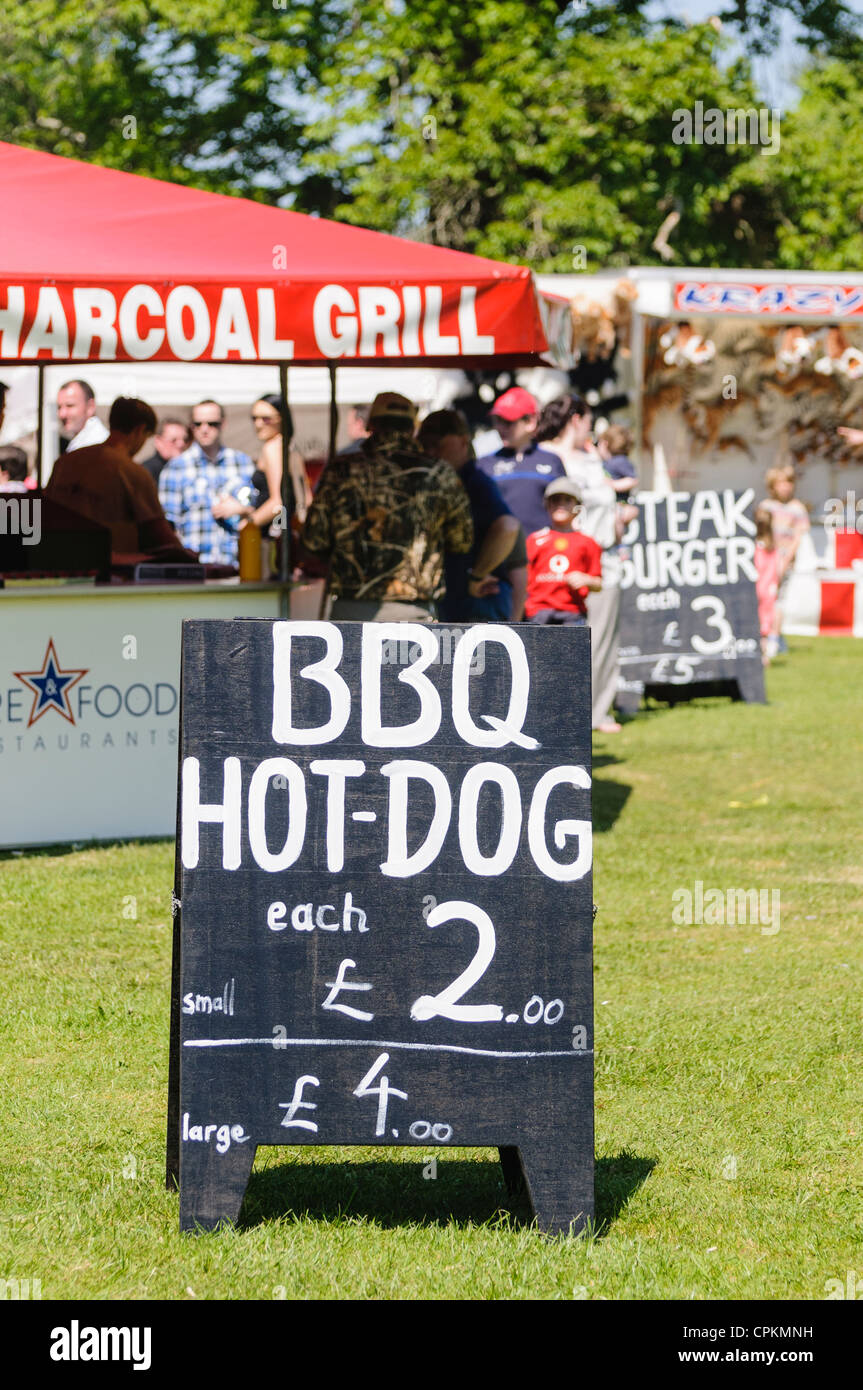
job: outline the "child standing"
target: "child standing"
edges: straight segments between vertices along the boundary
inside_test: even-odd
[[[530,534],[527,539],[528,571],[528,588],[525,613],[530,622],[540,624],[587,625],[586,599],[587,592],[601,590],[601,549],[592,537],[572,529],[581,508],[581,498],[577,485],[566,477],[550,482],[544,493],[545,506],[550,518],[550,525]]]
[[[778,553],[781,566],[776,621],[777,651],[783,644],[780,640],[784,605],[787,595],[791,572],[794,566],[798,550],[804,537],[808,538],[810,527],[809,517],[805,506],[795,495],[795,472],[791,463],[771,468],[765,476],[769,496],[758,505],[769,512],[772,521],[774,545]]]
[[[629,456],[633,442],[632,431],[621,425],[611,424],[598,439],[597,448],[602,459],[606,473],[610,479],[616,493],[624,496],[639,486],[636,470]]]
[[[762,505],[757,508],[755,513],[756,535],[755,551],[756,585],[763,663],[767,666],[777,653],[779,646],[780,613],[777,604],[777,597],[785,568],[775,541],[771,511]]]

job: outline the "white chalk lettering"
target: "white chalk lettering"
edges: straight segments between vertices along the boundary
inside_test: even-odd
[[[694,494],[690,516],[689,536],[696,536],[700,534],[706,523],[711,524],[715,531],[717,537],[724,537],[729,534],[726,527],[726,515],[720,499],[718,493],[711,491],[702,491]]]
[[[468,771],[462,784],[459,803],[459,842],[465,866],[473,873],[483,876],[494,876],[506,872],[512,864],[518,849],[522,824],[521,798],[517,777],[511,769],[501,764],[483,763],[475,766]],[[497,848],[490,858],[481,854],[478,843],[478,803],[482,788],[489,783],[497,785],[501,793],[502,807],[501,826]]]
[[[291,915],[291,924],[295,931],[314,931],[313,905],[310,901],[309,903],[297,904],[293,909]]]
[[[189,1125],[190,1113],[186,1111],[183,1116],[182,1133],[182,1142],[201,1142],[209,1144],[213,1135],[215,1135],[215,1147],[220,1154],[226,1153],[230,1147],[232,1142],[236,1144],[248,1142],[251,1136],[245,1134],[243,1126],[239,1124],[221,1123],[214,1122],[206,1125]]]
[[[711,595],[701,595],[692,600],[691,607],[693,612],[709,611],[710,615],[707,619],[708,626],[716,628],[718,635],[712,640],[707,640],[695,633],[691,638],[693,649],[703,655],[710,655],[722,650],[733,641],[733,629],[725,617],[725,607],[722,601]]]
[[[689,494],[672,492],[666,498],[667,506],[668,530],[669,539],[673,541],[683,541],[691,538],[693,534],[689,527],[684,504],[689,500]]]
[[[189,757],[184,760],[182,772],[182,806],[181,817],[182,861],[185,868],[192,869],[197,867],[199,859],[199,828],[202,823],[221,824],[223,828],[222,847],[222,866],[227,870],[236,870],[241,864],[241,766],[239,758],[231,757],[224,760],[223,786],[223,803],[202,804],[200,800],[200,764],[197,758]]]
[[[337,669],[343,653],[343,637],[338,627],[331,623],[312,621],[276,622],[273,626],[273,677],[274,685],[272,738],[278,744],[307,745],[331,742],[342,734],[349,720],[351,699],[349,687]],[[295,728],[292,721],[292,681],[291,656],[292,640],[296,637],[312,637],[324,640],[327,653],[318,661],[301,668],[299,679],[316,683],[325,689],[330,697],[330,716],[326,723],[316,728]]]
[[[385,1133],[389,1095],[394,1095],[407,1100],[407,1093],[390,1086],[388,1078],[382,1075],[378,1086],[374,1087],[370,1084],[378,1075],[389,1060],[389,1054],[385,1052],[378,1057],[352,1094],[360,1098],[371,1095],[377,1095],[379,1100],[376,1122],[375,1136],[379,1137]]]
[[[754,536],[756,532],[756,526],[754,521],[745,515],[746,508],[750,505],[754,498],[754,490],[750,488],[745,491],[735,498],[734,489],[726,488],[723,492],[723,498],[726,520],[726,534],[730,539],[739,531],[744,531],[750,536]]]
[[[320,1080],[311,1074],[300,1076],[296,1081],[292,1100],[288,1103],[279,1103],[279,1107],[287,1111],[281,1122],[281,1127],[290,1128],[301,1128],[314,1132],[318,1131],[317,1123],[304,1119],[295,1119],[298,1109],[317,1109],[317,1103],[304,1101],[302,1097],[305,1085],[320,1086]]]
[[[274,902],[268,907],[267,920],[267,925],[270,930],[278,932],[285,930],[287,926],[286,915],[287,910],[285,902]]]
[[[327,931],[352,932],[352,918],[356,921],[356,930],[361,933],[368,932],[367,915],[363,909],[354,905],[351,892],[345,892],[340,920],[326,921],[323,913],[339,911],[334,904],[323,904],[317,907],[310,902],[296,904],[292,909],[288,921],[288,905],[282,901],[275,901],[269,905],[266,919],[268,928],[274,932],[282,932],[290,925],[297,931],[311,931],[316,928]]]
[[[438,732],[441,722],[441,702],[437,689],[423,673],[438,657],[438,638],[431,627],[421,624],[399,623],[367,623],[363,625],[361,678],[362,700],[362,737],[365,744],[374,747],[413,747],[431,741]],[[417,647],[420,654],[410,664],[398,670],[398,680],[417,692],[420,702],[420,712],[413,724],[383,727],[381,708],[381,671],[383,664],[384,643],[402,641]]]
[[[397,760],[384,765],[381,769],[382,775],[390,779],[387,858],[380,866],[382,874],[394,877],[408,877],[425,869],[436,859],[442,847],[449,825],[452,807],[451,793],[446,776],[442,770],[429,763],[413,760]],[[433,817],[424,841],[412,854],[408,854],[407,835],[408,786],[411,778],[423,779],[431,786],[435,801]]]
[[[530,670],[524,645],[516,629],[476,624],[467,629],[456,645],[452,668],[452,717],[457,733],[469,746],[499,748],[514,743],[521,747],[537,748],[537,741],[522,733],[527,712],[530,688]],[[475,651],[482,643],[493,642],[503,646],[510,661],[510,692],[508,709],[503,721],[488,714],[479,716],[490,727],[486,730],[479,728],[472,716],[470,708],[471,681],[470,670]]]
[[[552,858],[548,850],[545,832],[545,823],[548,800],[553,790],[563,783],[582,789],[588,789],[592,781],[585,768],[574,765],[564,765],[548,771],[540,778],[534,790],[528,817],[528,839],[531,853],[538,868],[549,877],[558,881],[573,881],[582,877],[588,872],[592,861],[592,825],[590,820],[563,819],[555,823],[553,834],[555,848],[564,849],[568,835],[576,835],[578,844],[578,854],[574,861],[565,865]]]
[[[373,989],[371,983],[345,981],[344,976],[347,969],[356,969],[356,962],[350,959],[343,959],[339,965],[335,981],[325,981],[326,986],[330,991],[321,1008],[341,1011],[346,1015],[361,1021],[371,1021],[375,1015],[371,1012],[357,1009],[344,1003],[335,1002],[339,993],[346,991],[365,991]]]
[[[358,760],[313,760],[310,764],[311,774],[327,777],[327,811],[326,824],[327,846],[327,867],[330,872],[340,872],[344,866],[345,787],[347,778],[361,776],[365,771],[365,763]]]
[[[263,760],[256,768],[250,782],[248,802],[248,829],[250,846],[256,863],[267,872],[280,872],[294,864],[302,851],[306,833],[307,804],[305,779],[301,768],[290,759],[278,757]],[[266,832],[266,796],[270,780],[275,777],[286,778],[289,798],[289,825],[284,845],[277,854],[270,853]]]
[[[423,995],[415,1000],[410,1011],[411,1018],[418,1022],[440,1017],[467,1022],[500,1021],[503,1017],[503,1008],[490,1004],[462,1004],[458,1002],[467,991],[479,981],[493,958],[496,944],[494,925],[487,913],[476,905],[462,900],[454,900],[439,905],[428,914],[427,924],[431,929],[454,920],[467,920],[477,928],[478,942],[475,955],[464,971],[453,981],[435,996]]]
[[[206,1013],[221,1012],[228,1016],[234,1016],[234,1007],[235,982],[233,978],[225,982],[221,995],[204,995],[191,992],[184,994],[182,1002],[182,1012],[187,1015],[193,1015],[197,1013]]]

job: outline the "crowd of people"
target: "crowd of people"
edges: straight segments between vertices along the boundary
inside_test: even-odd
[[[407,398],[391,391],[377,396],[364,423],[367,431],[326,467],[302,531],[302,548],[328,563],[333,618],[372,621],[526,621],[546,625],[590,625],[593,630],[593,727],[605,733],[620,729],[611,712],[617,686],[617,635],[620,596],[618,547],[624,526],[634,510],[620,498],[638,482],[626,453],[628,434],[619,431],[605,461],[591,438],[592,411],[579,396],[566,393],[541,409],[529,392],[515,386],[496,399],[491,414],[502,444],[494,453],[476,460],[466,417],[456,410],[434,411],[418,425],[416,408]]]
[[[197,563],[234,572],[238,565],[238,531],[249,522],[266,532],[282,519],[282,439],[294,435],[290,411],[279,395],[267,395],[254,403],[250,416],[262,448],[256,464],[247,453],[226,445],[221,437],[225,416],[222,406],[211,398],[197,403],[188,420],[172,415],[157,421],[151,406],[137,398],[117,397],[110,409],[107,427],[97,417],[93,387],[82,379],[68,381],[59,388],[56,402],[62,449],[43,492],[47,499],[110,530],[113,556]],[[12,445],[0,449],[0,491],[24,491],[35,485],[24,450]],[[311,501],[311,490],[301,454],[289,448],[289,496],[293,513],[302,523]],[[147,445],[152,451],[138,459]]]
[[[197,402],[188,421],[170,415],[158,421],[149,404],[121,396],[111,406],[107,427],[98,419],[91,385],[78,379],[65,382],[56,396],[63,451],[54,465],[44,496],[110,530],[113,554],[196,563],[235,573],[240,531],[249,524],[275,536],[294,521],[298,572],[326,573],[333,619],[469,622],[517,621],[592,628],[593,728],[606,733],[620,729],[612,713],[618,680],[621,537],[637,510],[627,498],[639,486],[629,430],[613,423],[594,438],[592,410],[579,395],[565,392],[542,407],[523,387],[512,387],[496,399],[489,416],[501,446],[477,459],[467,418],[456,409],[434,411],[420,422],[414,403],[396,392],[382,392],[370,406],[352,406],[347,422],[349,441],[328,464],[313,494],[302,455],[294,448],[291,412],[280,395],[263,396],[252,405],[251,420],[261,446],[258,461],[223,442],[224,409],[212,398]],[[767,472],[767,497],[756,507],[756,588],[765,664],[780,651],[783,608],[793,564],[809,527],[807,509],[795,495],[795,471],[789,464]],[[0,492],[23,492],[33,485],[25,450],[9,445],[0,448]],[[284,439],[288,441],[289,477],[283,490]],[[137,461],[149,440],[153,452]]]

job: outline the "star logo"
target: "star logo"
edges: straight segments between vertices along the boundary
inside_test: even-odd
[[[89,670],[63,670],[59,665],[53,640],[50,638],[40,671],[14,672],[15,677],[26,685],[35,694],[27,728],[31,727],[49,709],[55,710],[71,723],[75,722],[67,694]]]

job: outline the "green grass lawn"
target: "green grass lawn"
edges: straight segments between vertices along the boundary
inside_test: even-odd
[[[163,1182],[173,843],[133,844],[0,855],[0,1055],[2,1062],[0,1189],[0,1278],[38,1278],[46,1298],[388,1298],[823,1299],[826,1280],[863,1272],[860,1014],[861,792],[854,773],[863,765],[863,645],[852,640],[798,639],[768,673],[769,707],[715,700],[649,711],[595,745],[597,1234],[589,1239],[545,1238],[510,1214],[495,1150],[439,1150],[436,1180],[423,1178],[424,1153],[411,1149],[260,1148],[239,1229],[197,1237],[179,1236],[177,1198]],[[781,892],[780,931],[754,925],[674,925],[672,893],[700,879],[706,888],[764,888]]]

